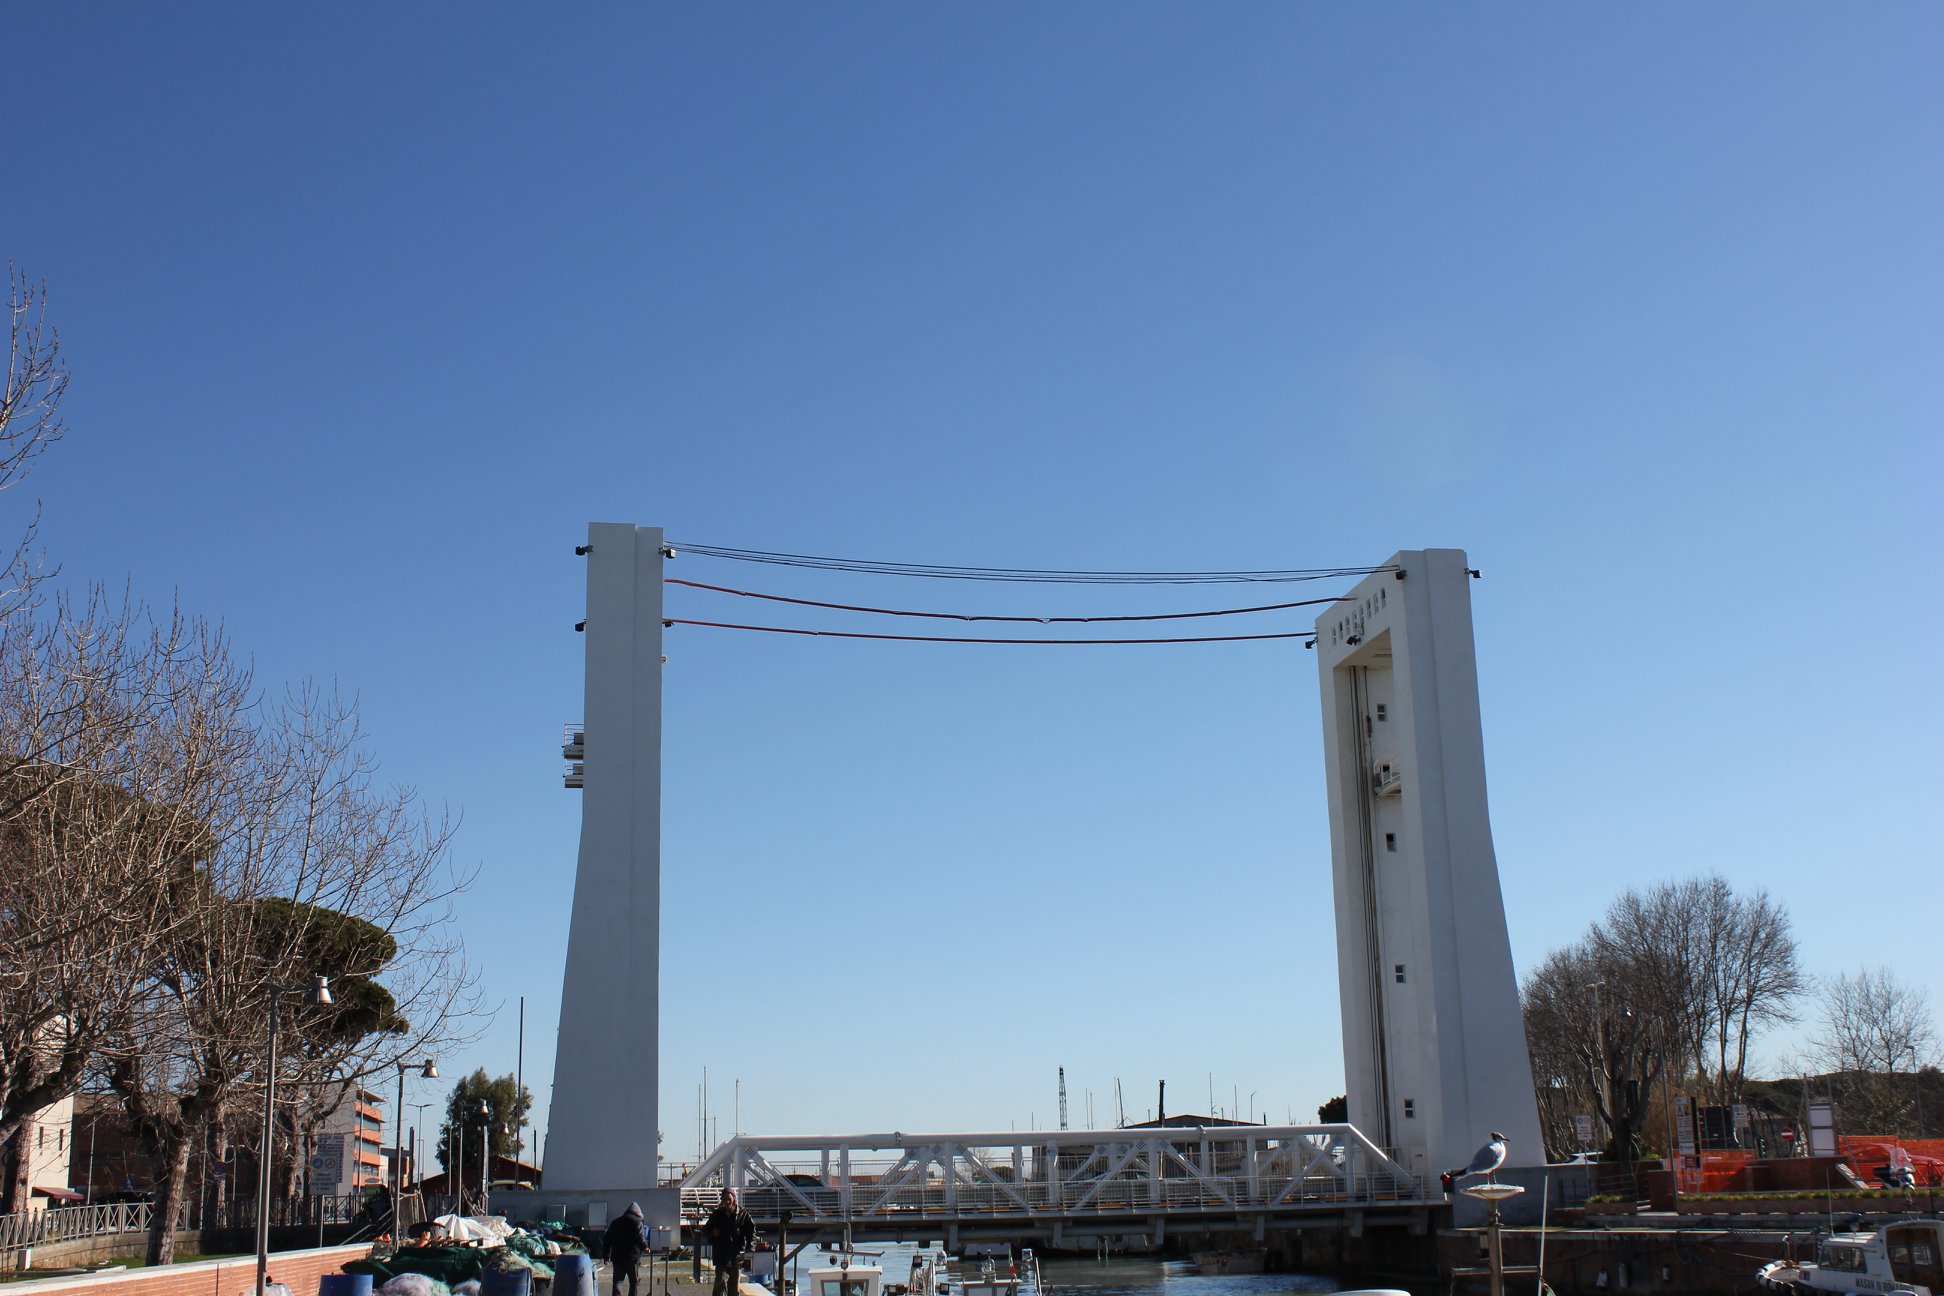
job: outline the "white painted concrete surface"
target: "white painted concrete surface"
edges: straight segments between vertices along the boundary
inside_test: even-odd
[[[1458,549],[1404,551],[1318,619],[1316,648],[1321,684],[1349,1120],[1420,1177],[1464,1165],[1493,1130],[1508,1136],[1511,1165],[1543,1161],[1536,1107],[1489,821],[1466,555]]]
[[[544,1179],[549,1190],[632,1191],[653,1186],[657,1175],[662,695],[663,531],[624,524],[594,524],[589,527],[585,644],[585,766],[581,838],[563,987]]]

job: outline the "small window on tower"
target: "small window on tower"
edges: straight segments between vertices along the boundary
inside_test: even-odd
[[[1413,1119],[1415,1116],[1414,1100],[1406,1098],[1403,1102],[1403,1114],[1406,1119]]]
[[[1376,719],[1379,721],[1387,721],[1387,704],[1376,704]]]
[[[1394,966],[1394,976],[1396,983],[1401,984],[1406,983],[1406,965],[1400,964]]]
[[[1387,852],[1395,853],[1397,849],[1396,834],[1393,832],[1386,832],[1384,835],[1385,848]]]

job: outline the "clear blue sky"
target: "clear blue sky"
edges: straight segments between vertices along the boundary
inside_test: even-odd
[[[1379,563],[1399,547],[1464,546],[1485,575],[1474,591],[1494,825],[1520,967],[1581,930],[1619,889],[1711,869],[1784,898],[1813,971],[1885,964],[1944,1001],[1936,925],[1940,468],[1944,12],[1933,6],[796,5],[180,7],[7,6],[8,91],[0,122],[0,250],[47,283],[72,365],[71,436],[31,483],[63,570],[222,619],[267,682],[318,676],[357,690],[386,772],[465,813],[460,852],[481,867],[462,919],[498,1021],[448,1072],[513,1069],[516,999],[527,996],[527,1074],[544,1118],[578,819],[558,776],[558,725],[579,715],[582,566],[570,553],[590,519],[665,525],[674,540],[905,561],[1075,568],[1257,568]],[[750,1131],[1025,1127],[1054,1120],[1056,1067],[1107,1122],[1118,1077],[1138,1118],[1165,1076],[1175,1111],[1216,1105],[1302,1118],[1342,1088],[1314,660],[1296,644],[1067,650],[915,647],[676,630],[669,643],[662,1121],[670,1157],[690,1155],[703,1066],[726,1133],[737,1078]],[[671,574],[818,598],[1049,614],[1223,605],[1228,595],[1015,591],[753,572],[693,558]],[[749,612],[677,590],[677,615]]]

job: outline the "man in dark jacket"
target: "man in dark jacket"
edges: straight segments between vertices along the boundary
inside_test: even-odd
[[[754,1245],[755,1233],[754,1223],[749,1213],[741,1208],[733,1189],[724,1189],[719,1205],[708,1218],[703,1227],[704,1236],[710,1244],[715,1271],[715,1279],[712,1296],[738,1296],[740,1280],[740,1256]]]
[[[648,1244],[641,1210],[638,1203],[631,1203],[626,1211],[609,1225],[604,1238],[607,1257],[612,1269],[614,1296],[620,1296],[622,1278],[627,1279],[629,1296],[635,1296],[638,1282],[638,1263]]]

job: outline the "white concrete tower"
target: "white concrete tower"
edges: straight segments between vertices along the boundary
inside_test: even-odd
[[[1349,1120],[1418,1175],[1463,1166],[1493,1130],[1508,1136],[1512,1165],[1543,1162],[1535,1098],[1489,823],[1466,555],[1460,550],[1401,551],[1317,621]]]
[[[581,835],[562,996],[545,1170],[547,1191],[643,1190],[657,1183],[662,668],[664,539],[662,529],[621,524],[593,524],[589,527],[585,639],[584,770]]]

